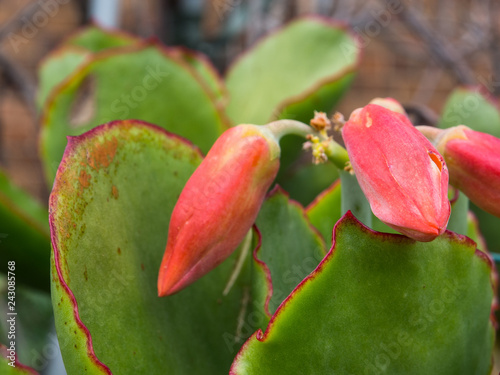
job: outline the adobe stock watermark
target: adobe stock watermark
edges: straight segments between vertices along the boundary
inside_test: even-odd
[[[6,36],[11,46],[15,53],[18,53],[22,47],[38,34],[39,30],[44,27],[49,23],[50,19],[54,17],[59,13],[61,6],[67,4],[71,0],[38,0],[36,4],[30,5],[40,8],[29,17],[25,16],[20,19],[22,25],[19,32],[11,32]]]
[[[400,0],[388,0],[384,8],[380,9],[371,9],[370,14],[372,17],[370,21],[366,23],[363,27],[355,26],[352,29],[358,38],[358,45],[353,45],[345,40],[340,47],[345,57],[351,58],[361,50],[367,47],[375,37],[377,37],[382,31],[385,28],[391,23],[395,16],[403,11],[405,4]]]
[[[118,115],[115,117],[124,119],[128,117],[131,108],[137,108],[139,104],[145,101],[150,92],[156,89],[161,84],[164,79],[170,75],[170,72],[162,70],[161,64],[158,62],[155,68],[148,65],[146,68],[146,73],[140,82],[130,90],[130,92],[126,94],[122,94],[120,98],[115,100],[111,104],[111,111]]]

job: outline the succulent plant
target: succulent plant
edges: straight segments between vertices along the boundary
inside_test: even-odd
[[[19,285],[36,286],[44,293],[40,301],[31,300],[34,310],[46,301],[49,287],[58,340],[67,374],[365,374],[490,374],[495,332],[496,272],[475,218],[470,214],[467,197],[448,186],[448,168],[452,182],[474,201],[475,189],[467,189],[479,168],[468,168],[466,174],[453,174],[473,159],[468,153],[432,144],[435,132],[412,126],[399,101],[381,98],[354,112],[346,123],[341,115],[328,116],[350,84],[358,67],[361,45],[345,26],[309,16],[295,21],[254,45],[221,77],[205,56],[181,47],[171,47],[91,26],[70,37],[42,63],[38,102],[41,113],[41,157],[50,189],[49,216],[28,196],[11,185],[7,177],[0,178],[0,220],[10,223],[9,233],[25,233],[2,257],[17,264]],[[0,365],[12,374],[37,373],[44,365],[29,359],[19,347],[12,360],[8,341],[0,349]],[[297,167],[304,142],[318,164]],[[445,109],[443,127],[459,125]],[[499,187],[481,176],[485,189],[498,192]],[[304,191],[317,196],[303,207]],[[474,137],[499,142],[497,138],[473,132]],[[20,316],[19,325],[29,327],[28,319]],[[292,195],[278,185],[294,186]],[[474,129],[474,115],[465,124]],[[493,234],[487,245],[499,244]],[[479,131],[489,130],[482,122]]]

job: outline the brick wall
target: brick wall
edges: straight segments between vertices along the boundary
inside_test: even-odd
[[[420,103],[426,105],[436,112],[440,111],[448,94],[456,85],[456,79],[448,72],[440,68],[429,59],[416,58],[412,56],[422,56],[422,50],[425,46],[402,29],[396,34],[387,32],[392,24],[373,37],[369,38],[363,50],[363,57],[359,71],[350,91],[340,104],[339,110],[347,116],[354,109],[364,105],[373,98],[391,96],[405,103]],[[17,44],[14,39],[8,37],[0,41],[0,51],[25,72],[26,76],[35,81],[37,65],[41,58],[66,36],[77,28],[82,21],[81,9],[77,0],[53,0],[62,4],[55,10],[44,10],[38,0],[17,0],[15,1],[1,1],[0,14],[0,31],[13,15],[32,6],[38,7],[29,19],[23,19],[21,29],[16,31]],[[45,186],[38,158],[38,121],[15,93],[6,89],[5,82],[0,81],[0,165],[12,175],[14,182],[42,200],[46,201],[49,191]],[[161,13],[160,0],[150,0],[143,3],[131,0],[123,0],[122,22],[125,28],[143,35],[162,29],[162,25],[158,25]],[[487,74],[489,67],[488,60],[478,53],[474,60],[476,74]],[[151,14],[155,15],[152,22],[156,27],[145,30],[138,25],[137,18],[149,19]],[[456,9],[452,9],[446,16],[446,23],[460,22],[455,13]],[[146,13],[137,12],[137,5],[149,3]],[[296,8],[300,11],[309,12],[311,6]],[[406,57],[397,51],[404,49],[409,53]],[[432,16],[432,7],[427,12]]]

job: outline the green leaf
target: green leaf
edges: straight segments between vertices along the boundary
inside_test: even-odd
[[[280,186],[289,193],[291,198],[298,201],[303,205],[308,205],[323,191],[329,187],[339,176],[338,168],[332,163],[328,162],[316,165],[312,163],[308,156],[305,164],[292,166],[276,178]]]
[[[120,374],[155,373],[190,374],[220,374],[228,371],[235,350],[234,343],[226,341],[238,335],[238,316],[246,307],[241,277],[227,294],[223,294],[235,262],[235,255],[197,282],[173,296],[162,298],[157,297],[157,276],[166,243],[171,212],[186,181],[201,161],[201,155],[195,148],[179,137],[168,133],[158,127],[131,120],[104,125],[78,137],[71,138],[57,175],[50,201],[50,218],[53,240],[52,279],[52,299],[55,312],[56,326],[66,370],[70,374],[92,374],[111,373]]]
[[[341,187],[340,180],[336,180],[332,185],[319,194],[313,202],[306,207],[306,213],[311,223],[322,235],[327,245],[332,244],[332,234],[334,225],[342,217],[341,206]]]
[[[70,76],[72,72],[90,56],[90,52],[80,47],[68,46],[64,46],[54,51],[53,51],[44,59],[40,65],[38,73],[39,82],[37,96],[37,107],[40,110],[46,102],[50,93],[55,87],[63,82],[66,78]]]
[[[207,152],[215,140],[226,127],[223,114],[217,106],[211,92],[202,85],[190,67],[178,57],[172,55],[154,43],[138,45],[133,48],[106,51],[94,56],[92,60],[78,69],[55,94],[45,108],[42,119],[41,151],[47,178],[51,183],[65,147],[67,135],[78,135],[98,125],[112,120],[133,118],[155,123],[172,132],[187,138],[200,147],[203,152]]]
[[[469,211],[467,217],[467,233],[466,235],[476,243],[478,248],[485,252],[489,249],[488,248],[486,241],[481,232],[479,227],[479,223],[476,217],[472,211]]]
[[[219,73],[207,56],[200,52],[182,47],[173,47],[168,50],[174,55],[177,55],[193,68],[195,73],[200,81],[206,84],[211,91],[213,95],[217,100],[218,105],[223,108],[227,99],[227,91],[223,80]]]
[[[296,20],[281,30],[263,39],[236,61],[229,71],[226,80],[229,95],[228,114],[235,124],[244,123],[263,124],[275,119],[283,117],[306,121],[312,118],[313,110],[330,111],[353,77],[359,58],[359,47],[355,38],[339,25],[328,21],[311,17]]]
[[[8,363],[12,363],[10,357],[9,359],[10,353],[8,350],[9,346],[5,346],[0,343],[0,367],[2,375],[39,375],[36,371],[18,362],[17,359],[14,362],[14,367]]]
[[[337,225],[335,231],[335,245],[315,271],[303,281],[283,303],[273,317],[265,333],[258,331],[247,341],[233,363],[232,374],[386,374],[488,375],[490,371],[494,332],[490,319],[493,294],[491,279],[492,266],[485,254],[476,250],[475,244],[465,237],[448,232],[430,243],[420,243],[399,235],[383,234],[371,231],[358,222],[351,213],[347,213]]]
[[[317,228],[322,235],[327,244],[332,244],[332,233],[335,223],[342,217],[341,202],[341,187],[340,180],[337,180],[329,187],[319,194],[316,198],[306,209],[307,215],[313,226]],[[380,232],[389,233],[398,233],[372,214],[371,220],[373,229]]]
[[[471,210],[475,215],[479,221],[479,225],[480,231],[483,235],[486,241],[489,251],[497,253],[500,253],[500,218],[497,217],[486,212],[471,202],[470,205]]]
[[[290,118],[308,123],[313,116],[314,110],[330,113],[350,84],[360,59],[360,47],[355,37],[348,32],[344,26],[316,17],[309,17],[294,21],[282,29],[264,38],[239,58],[235,62],[228,72],[226,81],[229,97],[227,112],[234,124],[246,123],[263,124],[281,118]],[[281,142],[282,153],[280,173],[277,181],[280,185],[289,187],[293,181],[286,181],[292,174],[310,174],[310,168],[297,172],[295,167],[299,158],[304,140],[296,136],[286,136]],[[337,174],[333,173],[328,181],[318,177],[309,180],[308,189],[317,194],[335,180]],[[308,203],[302,194],[291,191],[292,197],[304,203]],[[308,194],[309,201],[312,197]]]
[[[102,51],[107,49],[128,46],[135,44],[141,41],[141,39],[125,32],[117,30],[105,29],[96,24],[94,24],[83,28],[64,41],[64,45],[70,45],[80,47],[94,53]]]
[[[450,201],[451,209],[451,213],[447,227],[447,229],[456,233],[466,235],[468,234],[469,226],[468,220],[469,204],[469,199],[461,192],[454,188],[450,188],[448,194]],[[453,194],[455,196],[449,196]]]
[[[299,284],[301,280],[313,270],[325,255],[325,243],[309,222],[302,206],[296,202],[290,200],[286,192],[277,187],[270,195],[263,205],[257,219],[256,224],[261,234],[261,243],[254,253],[254,279],[257,283],[255,290],[257,294],[256,299],[259,303],[254,305],[256,313],[263,318],[260,327],[265,327],[268,322],[268,317],[275,312],[279,305],[290,292]],[[268,287],[271,282],[272,290]],[[267,285],[264,290],[263,285]]]
[[[454,90],[447,100],[440,120],[438,124],[439,128],[447,128],[461,124],[469,127],[477,131],[491,134],[500,138],[500,116],[499,107],[497,101],[484,91],[486,89],[479,87],[461,87]]]
[[[39,202],[11,182],[8,176],[0,169],[0,263],[6,266],[8,261],[16,261],[16,280],[19,285],[25,284],[48,292],[50,286],[49,279],[50,236],[48,222],[48,212]],[[0,271],[7,273],[6,267]]]
[[[53,51],[46,56],[40,65],[38,74],[39,78],[39,87],[37,97],[37,107],[41,109],[49,94],[55,87],[63,82],[81,64],[94,53],[107,49],[126,46],[138,43],[140,39],[120,31],[106,30],[96,25],[92,25],[83,28],[67,38],[59,48]]]

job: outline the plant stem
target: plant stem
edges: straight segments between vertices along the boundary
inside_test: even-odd
[[[306,137],[311,134],[314,135],[319,136],[319,132],[310,126],[306,124],[299,121],[287,119],[280,120],[274,121],[264,126],[269,129],[278,140],[284,135],[293,134],[301,136],[305,138]]]
[[[456,194],[459,196],[451,202],[451,213],[447,228],[449,230],[463,235],[467,235],[468,223],[469,199],[461,192],[455,189]]]
[[[372,227],[372,214],[370,206],[363,192],[360,187],[355,175],[353,175],[346,171],[340,171],[341,187],[341,210],[343,215],[350,210],[358,220],[359,220],[368,227]]]
[[[346,171],[345,168],[348,165],[349,157],[346,149],[332,139],[328,137],[311,127],[301,122],[294,120],[285,119],[272,122],[265,126],[274,136],[278,141],[283,135],[294,134],[306,138],[310,135],[317,137],[320,141],[325,143],[324,152],[330,161],[339,169],[342,189],[341,204],[342,215],[349,210],[362,222],[370,228],[372,224],[372,214],[370,206],[358,183],[356,176]]]
[[[331,139],[325,151],[328,158],[340,171],[344,171],[349,162],[349,157],[346,149],[336,142]]]
[[[306,124],[295,120],[285,119],[281,119],[270,123],[265,126],[274,136],[278,141],[282,136],[290,134],[301,136],[305,138],[310,135],[318,137],[321,140],[325,140],[323,135],[318,131]],[[330,161],[340,170],[344,170],[349,159],[346,149],[332,139],[327,139],[328,143],[324,151]]]

